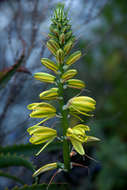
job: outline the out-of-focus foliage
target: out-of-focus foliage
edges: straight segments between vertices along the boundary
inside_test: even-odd
[[[94,95],[96,95],[97,102],[97,106],[96,119],[90,122],[93,127],[93,134],[97,135],[98,133],[102,140],[97,149],[97,158],[101,164],[101,170],[96,169],[93,182],[91,189],[104,190],[115,190],[126,189],[127,185],[127,143],[127,80],[127,32],[127,4],[126,0],[114,0],[107,4],[104,9],[102,13],[100,25],[93,28],[93,32],[96,37],[95,44],[91,45],[91,51],[89,51],[84,59],[85,62],[84,67],[85,78],[89,79],[88,83],[92,90],[94,87]],[[96,43],[96,39],[100,40]],[[81,45],[83,48],[83,41]],[[84,74],[81,72],[82,76]]]

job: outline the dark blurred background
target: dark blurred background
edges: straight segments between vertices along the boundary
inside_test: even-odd
[[[39,101],[38,94],[44,90],[49,88],[49,85],[35,81],[31,75],[38,71],[48,71],[45,67],[41,65],[40,57],[51,57],[50,53],[47,49],[45,45],[47,39],[48,29],[50,25],[50,19],[54,8],[58,2],[63,2],[69,11],[69,16],[71,19],[72,28],[77,40],[73,51],[81,49],[83,56],[73,67],[78,70],[78,78],[82,79],[86,84],[86,89],[82,94],[95,98],[97,102],[97,106],[95,116],[86,122],[91,128],[91,134],[102,139],[97,143],[92,143],[85,146],[86,153],[97,161],[86,158],[88,157],[83,158],[77,155],[73,159],[74,161],[88,166],[89,172],[84,168],[74,168],[70,174],[61,173],[55,178],[55,182],[70,182],[70,189],[85,190],[127,190],[127,0],[72,0],[65,1],[49,0],[0,0],[0,145],[0,169],[0,190],[7,188],[12,189],[15,185],[21,186],[17,180],[8,176],[2,175],[2,172],[15,175],[25,183],[30,185],[33,183],[32,172],[25,168],[24,165],[17,167],[14,163],[2,165],[2,156],[17,155],[31,161],[33,161],[37,168],[48,162],[55,161],[61,157],[61,151],[57,150],[58,146],[53,146],[42,153],[39,157],[35,157],[36,148],[30,146],[28,141],[29,137],[26,131],[27,128],[37,122],[37,120],[30,119],[28,110],[26,109],[27,105],[33,102]],[[49,182],[53,172],[49,172],[42,175],[40,179],[40,183]],[[69,90],[65,95],[73,94],[73,91]],[[46,123],[49,125],[54,121]],[[76,122],[72,119],[72,123]]]

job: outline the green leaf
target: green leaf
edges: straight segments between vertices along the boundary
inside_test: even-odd
[[[0,171],[0,177],[5,177],[13,180],[23,185],[26,184],[24,182],[15,176],[9,174],[2,171]]]
[[[46,184],[44,184],[38,185],[35,184],[31,186],[25,185],[22,187],[15,187],[12,189],[10,190],[47,190],[45,189],[49,186]],[[49,190],[55,190],[57,189],[62,190],[69,190],[68,185],[66,184],[51,184],[48,189]]]
[[[0,76],[1,74],[0,81],[0,89],[2,89],[7,83],[15,73],[22,63],[24,58],[24,55],[22,54],[17,63],[12,66],[9,70],[10,71],[8,71],[4,74],[3,75],[1,71],[1,73]]]
[[[7,154],[3,155],[5,154],[0,154],[0,168],[3,168],[13,166],[23,166],[30,170],[35,171],[34,168],[35,168],[33,164],[27,160],[20,156],[16,155]]]
[[[21,145],[16,145],[8,146],[4,147],[0,146],[0,154],[2,153],[7,154],[7,153],[19,155],[29,156],[34,155],[43,147],[43,144],[41,145],[25,144],[19,144]],[[59,143],[53,142],[53,143],[49,145],[46,149],[46,152],[49,151],[57,150],[61,148],[61,143]]]

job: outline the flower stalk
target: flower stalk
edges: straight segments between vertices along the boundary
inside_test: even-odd
[[[64,92],[66,88],[72,88],[76,89],[81,90],[85,87],[85,83],[81,80],[73,78],[77,73],[77,69],[69,69],[71,66],[73,64],[80,59],[81,55],[81,51],[77,51],[70,54],[70,52],[74,44],[75,38],[72,32],[68,17],[63,5],[59,4],[54,11],[54,13],[51,26],[50,25],[49,39],[46,44],[49,50],[55,58],[55,62],[47,58],[42,58],[41,61],[42,64],[49,69],[54,72],[55,76],[51,74],[42,72],[34,73],[34,79],[44,82],[50,83],[54,86],[52,88],[40,93],[39,98],[45,101],[51,100],[55,100],[58,102],[60,115],[58,115],[57,109],[49,103],[45,102],[35,103],[30,104],[27,108],[33,112],[30,113],[30,117],[35,118],[41,118],[44,120],[31,127],[27,129],[28,133],[33,136],[30,138],[30,142],[34,144],[40,144],[45,143],[40,150],[36,155],[40,154],[54,139],[58,140],[62,139],[63,145],[62,147],[63,151],[63,162],[65,163],[57,162],[47,164],[36,171],[32,176],[36,176],[45,171],[57,168],[61,170],[68,171],[71,169],[73,164],[70,161],[71,147],[73,147],[78,154],[82,155],[86,154],[85,153],[83,145],[84,144],[90,141],[98,141],[99,139],[95,137],[89,136],[85,133],[91,129],[86,125],[84,125],[84,119],[80,119],[80,115],[84,116],[92,116],[91,112],[95,110],[96,101],[92,98],[85,96],[81,96],[73,97],[66,102]],[[46,121],[51,118],[59,116],[61,123],[60,128],[62,128],[62,132],[61,136],[58,136],[57,129],[54,129],[41,125]],[[79,119],[79,123],[79,124],[71,128],[69,125],[69,119],[70,115]],[[82,121],[83,123],[80,123]]]

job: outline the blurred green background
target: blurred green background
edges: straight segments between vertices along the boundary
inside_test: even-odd
[[[58,1],[65,3],[65,7],[70,9],[69,16],[71,19],[72,28],[77,39],[74,50],[81,49],[83,56],[73,67],[78,69],[78,77],[82,79],[86,84],[86,89],[82,94],[90,96],[96,99],[97,105],[95,116],[86,122],[91,126],[91,134],[102,139],[97,143],[92,143],[85,146],[87,154],[97,160],[96,162],[87,158],[82,159],[77,155],[72,159],[89,167],[89,176],[86,169],[82,168],[74,168],[70,174],[59,174],[54,181],[58,183],[63,182],[71,183],[69,189],[86,190],[123,190],[127,189],[127,0],[104,0],[100,1],[94,0],[53,1],[41,0],[1,0],[0,3],[0,59],[0,148],[0,190],[7,188],[12,190],[17,184],[20,188],[23,183],[30,185],[33,183],[32,174],[35,166],[31,166],[29,161],[33,161],[37,168],[51,160],[54,161],[61,158],[61,153],[58,146],[54,144],[46,151],[36,158],[34,155],[39,147],[29,145],[28,141],[29,137],[26,131],[28,127],[36,123],[36,120],[29,119],[26,107],[29,103],[34,102],[39,100],[38,95],[43,90],[48,88],[47,84],[41,84],[33,79],[32,74],[37,71],[48,71],[40,63],[40,57],[52,57],[45,47],[50,19],[53,9]],[[40,183],[49,182],[53,172],[49,172],[41,176]],[[22,182],[8,176],[12,174],[22,180]],[[67,97],[74,92],[70,90],[66,92]],[[16,159],[21,159],[20,164],[16,165]],[[52,125],[50,121],[47,125]],[[5,157],[7,160],[5,164]]]

